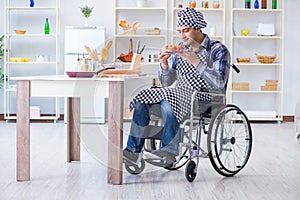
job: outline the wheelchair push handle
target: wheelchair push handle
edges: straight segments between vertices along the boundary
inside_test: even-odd
[[[238,73],[240,73],[240,70],[236,65],[232,64],[232,68]]]

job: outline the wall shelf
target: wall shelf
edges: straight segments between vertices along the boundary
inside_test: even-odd
[[[255,121],[283,121],[283,116],[282,112],[283,106],[282,100],[283,98],[283,87],[284,39],[284,1],[278,1],[278,9],[245,9],[243,2],[236,0],[230,0],[230,10],[231,14],[230,19],[230,48],[232,59],[235,65],[239,67],[242,72],[239,74],[231,73],[230,78],[230,83],[234,83],[245,82],[249,83],[250,89],[246,91],[234,90],[232,88],[232,84],[229,84],[229,96],[228,101],[239,106],[248,115],[249,113],[249,119]],[[275,36],[256,36],[256,28],[259,23],[274,24],[275,32]],[[276,59],[274,63],[259,63],[255,57],[255,53],[262,55],[267,55],[272,56],[276,55]],[[267,80],[277,80],[278,82],[276,86],[277,90],[260,90],[260,87],[267,85]],[[250,63],[237,63],[235,58],[243,58],[246,57],[250,57],[252,62]],[[250,36],[244,36],[238,35],[243,28],[247,28],[250,32]],[[267,8],[271,8],[271,2],[268,2]],[[260,110],[257,112],[246,112],[252,110]],[[263,115],[268,113],[273,113],[270,115]]]
[[[10,80],[11,77],[24,76],[49,75],[56,75],[61,73],[60,56],[60,12],[60,0],[51,0],[39,3],[42,6],[34,7],[25,6],[25,3],[17,0],[5,0],[4,5],[4,49],[8,50],[4,55],[4,75],[8,78],[4,80],[4,119],[16,119],[16,83]],[[46,101],[44,97],[32,100],[32,105],[42,107],[52,110],[47,112],[52,116],[36,118],[37,119],[57,120],[60,117],[59,98],[48,98]],[[46,17],[50,19],[50,34],[46,35],[43,32]],[[12,62],[10,61],[12,57],[19,57],[30,58],[31,62]],[[47,60],[41,62],[35,61],[36,57],[42,55],[48,55],[44,58]],[[28,31],[24,34],[15,34],[14,29],[25,29]],[[48,106],[44,105],[45,101]],[[26,21],[30,19],[30,23]],[[31,51],[27,51],[29,47]]]

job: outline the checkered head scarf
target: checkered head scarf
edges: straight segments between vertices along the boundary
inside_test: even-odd
[[[191,8],[188,7],[183,10],[179,11],[177,14],[178,19],[177,22],[177,27],[184,26],[191,27],[197,30],[197,29],[201,29],[206,27],[207,25],[206,21],[205,23],[204,17],[202,13],[192,8]]]

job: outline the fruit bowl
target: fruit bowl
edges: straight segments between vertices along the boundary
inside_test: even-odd
[[[270,64],[274,62],[276,58],[276,56],[264,56],[256,54],[255,53],[257,60],[261,63],[266,64]]]
[[[26,32],[26,30],[22,30],[18,29],[16,30],[14,30],[16,34],[25,34]]]

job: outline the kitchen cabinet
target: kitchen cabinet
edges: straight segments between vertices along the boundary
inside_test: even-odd
[[[277,1],[277,9],[272,9],[272,1],[268,1],[267,9],[254,9],[252,4],[250,9],[246,9],[243,1],[237,0],[231,0],[231,22],[230,37],[232,60],[241,70],[241,74],[231,73],[230,81],[234,84],[229,84],[230,97],[229,102],[237,105],[242,108],[248,116],[250,120],[265,121],[282,121],[283,76],[284,62],[284,1]],[[265,63],[267,62],[260,63],[255,54],[265,56],[276,57],[275,62]],[[239,83],[247,83],[248,87],[240,89],[234,86]],[[247,58],[251,62],[237,62],[237,58],[243,59]],[[272,87],[267,85],[270,81],[274,83]],[[242,35],[243,28],[244,30]]]
[[[225,43],[225,37],[226,33],[225,26],[225,15],[226,17],[225,9],[226,7],[225,0],[224,0],[217,1],[196,1],[196,5],[195,9],[203,13],[205,19],[207,23],[207,27],[202,30],[204,34],[205,32],[209,37],[214,40],[218,40],[224,43]],[[180,40],[179,36],[176,31],[177,16],[177,12],[189,6],[189,2],[187,1],[182,2],[181,0],[172,0],[172,20],[171,18],[173,32],[172,33],[172,38],[171,40],[173,44],[177,44]]]
[[[4,82],[4,115],[5,119],[15,119],[16,107],[16,82],[11,80],[10,77],[40,75],[55,75],[61,73],[61,66],[59,62],[60,58],[60,16],[60,0],[38,1],[35,3],[34,7],[30,7],[29,1],[9,0],[5,0],[4,5],[4,43],[6,51],[4,58],[4,73],[7,78]],[[34,108],[40,108],[41,112],[45,111],[48,116],[40,117],[36,116],[33,118],[44,119],[51,119],[56,120],[60,117],[59,108],[59,98],[33,98],[31,106],[35,106]],[[50,25],[50,34],[44,34],[44,25],[47,17]],[[15,34],[16,29],[26,30],[26,34]]]

